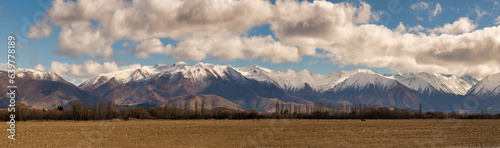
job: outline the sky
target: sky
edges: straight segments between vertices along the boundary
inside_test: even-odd
[[[192,65],[200,62],[239,67],[257,65],[275,70],[291,69],[297,71],[306,69],[312,73],[325,74],[339,70],[369,69],[380,74],[392,74],[400,72],[427,72],[462,75],[467,74],[480,78],[500,71],[500,1],[491,0],[468,1],[464,0],[427,1],[411,0],[407,1],[391,0],[363,1],[357,0],[346,1],[238,0],[88,0],[68,1],[58,0],[1,0],[0,5],[0,36],[6,38],[13,34],[17,39],[16,66],[24,68],[32,68],[55,73],[76,84],[98,74],[136,66],[184,61]],[[7,47],[7,39],[0,43],[2,47]],[[0,57],[7,57],[7,52],[0,52]],[[0,61],[0,65],[5,65],[6,59]]]

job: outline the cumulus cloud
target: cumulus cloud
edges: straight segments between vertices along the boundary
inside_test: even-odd
[[[106,59],[113,55],[113,50],[111,47],[112,43],[113,43],[111,39],[104,37],[102,31],[98,29],[93,27],[89,21],[82,21],[78,22],[75,22],[68,25],[62,26],[61,30],[59,34],[59,43],[57,47],[56,53],[73,57],[79,57],[85,54],[89,55],[94,58]]]
[[[190,1],[170,0],[162,1],[156,0],[138,1],[108,0],[80,1],[75,2],[69,1],[56,0],[48,12],[48,18],[56,24],[63,26],[68,25],[75,22],[93,20],[100,21],[102,36],[113,38],[128,38],[138,41],[158,37],[183,38],[193,36],[200,36],[220,34],[225,34],[242,33],[254,26],[264,24],[272,14],[271,10],[272,4],[267,1],[241,0],[242,1],[232,0],[194,0]]]
[[[47,21],[43,19],[39,19],[35,25],[29,29],[27,37],[28,36],[30,38],[39,38],[48,37],[52,32],[52,26],[48,24],[48,22]]]
[[[396,32],[405,33],[407,32],[406,28],[403,24],[401,21],[395,30]]]
[[[167,55],[172,47],[171,46],[170,44],[165,47],[164,47],[162,42],[158,39],[156,38],[152,38],[154,39],[151,39],[143,41],[132,49],[130,52],[134,54],[136,58],[149,58],[150,56],[150,54],[158,53],[159,54],[163,54]]]
[[[269,60],[276,63],[300,61],[301,57],[307,55],[326,58],[339,65],[364,65],[368,67],[388,68],[394,71],[450,73],[460,74],[469,73],[479,77],[499,71],[500,28],[494,26],[476,30],[477,25],[467,18],[461,18],[453,23],[432,29],[436,33],[424,34],[422,26],[409,27],[402,24],[397,29],[390,29],[385,26],[369,23],[378,21],[378,12],[373,12],[370,5],[364,2],[356,4],[343,2],[333,3],[325,1],[301,2],[288,0],[278,1],[274,4],[268,1],[252,0],[197,0],[187,1],[173,0],[161,1],[157,0],[137,1],[111,0],[69,1],[56,0],[48,11],[45,19],[62,28],[59,34],[59,44],[56,52],[67,56],[76,57],[83,55],[89,55],[94,58],[106,59],[113,55],[112,43],[124,39],[140,43],[128,52],[139,58],[147,58],[152,54],[161,54],[180,59],[202,60],[208,57],[213,57],[224,60],[249,59]],[[79,64],[68,64],[53,62],[50,69],[68,75],[82,77],[96,74],[104,69],[112,71],[121,68],[114,63],[104,63],[104,65],[91,61]],[[245,36],[251,28],[269,23],[276,38],[268,36]],[[423,6],[414,7],[416,9],[425,9],[431,18],[440,14],[443,9],[438,2],[434,9]],[[161,38],[169,38],[179,41],[175,47],[161,43]],[[98,67],[99,69],[87,68],[85,67]]]
[[[439,73],[453,73],[457,74],[472,73],[480,77],[484,76],[491,73],[481,73],[486,71],[495,72],[499,72],[500,60],[496,57],[500,56],[498,36],[500,29],[496,27],[491,27],[465,34],[455,35],[433,35],[401,33],[395,32],[382,26],[370,25],[364,25],[357,28],[360,32],[357,32],[348,40],[344,43],[338,43],[334,46],[324,47],[328,57],[334,62],[344,65],[366,65],[370,67],[386,67],[395,71],[409,71],[413,72],[420,71],[429,71]],[[478,65],[482,65],[480,69]],[[469,70],[477,70],[472,72]]]
[[[208,55],[216,58],[225,60],[248,59],[260,58],[261,61],[269,60],[274,63],[289,62],[295,62],[300,60],[300,56],[298,49],[294,46],[284,45],[276,41],[269,35],[264,37],[248,37],[234,36],[214,38],[206,37],[187,40],[177,44],[177,47],[170,51],[170,55],[175,58],[181,59],[204,60]]]
[[[33,69],[41,71],[46,71],[45,67],[43,65],[39,64]]]
[[[474,24],[473,21],[466,17],[462,17],[458,19],[460,20],[455,21],[452,25],[448,23],[441,27],[438,27],[433,29],[429,29],[428,32],[437,33],[446,33],[450,34],[465,33],[469,32],[473,30],[477,27],[477,24]]]
[[[0,70],[7,70],[8,68],[8,64],[4,63],[0,63]]]
[[[424,30],[424,27],[420,25],[418,25],[414,27],[410,27],[408,30],[408,32],[419,32]]]
[[[59,75],[63,77],[74,78],[89,78],[101,73],[107,73],[123,69],[125,69],[137,67],[137,68],[141,66],[140,64],[134,64],[126,66],[119,66],[114,62],[105,62],[101,64],[92,60],[87,60],[89,61],[85,61],[82,63],[74,63],[70,64],[66,63],[62,63],[57,61],[53,61],[51,64],[50,69],[48,69],[48,71],[57,73]]]
[[[336,3],[336,4],[324,1],[315,1],[311,3],[306,2],[298,3],[294,1],[276,1],[276,14],[281,17],[278,17],[272,20],[271,24],[271,28],[275,33],[277,37],[282,42],[293,45],[299,46],[299,53],[302,55],[311,55],[316,54],[315,47],[320,47],[330,45],[336,41],[341,42],[351,35],[353,30],[352,29],[359,24],[367,23],[373,20],[377,20],[376,16],[370,13],[358,13],[361,12],[370,12],[371,6],[365,3],[361,3],[363,7],[355,7],[348,3]]]
[[[71,1],[55,0],[47,13],[47,19],[62,28],[59,37],[59,43],[56,53],[73,57],[77,57],[87,54],[94,58],[107,59],[114,54],[111,45],[116,41],[122,39],[129,39],[141,42],[146,42],[160,38],[171,38],[181,40],[187,40],[193,38],[198,38],[208,36],[217,36],[240,35],[255,26],[261,25],[268,22],[273,16],[272,8],[273,6],[269,1],[241,0],[197,0],[187,1],[173,0],[161,1],[157,0],[139,1],[107,0],[79,1],[75,2]],[[144,53],[158,53],[158,51],[137,51],[144,48],[138,48],[134,50],[130,53],[137,53],[136,57],[143,58],[148,56]],[[38,23],[30,29],[35,30]]]
[[[281,17],[272,22],[272,29],[281,42],[291,45],[296,45],[300,49],[306,47],[313,50],[319,49],[324,51],[316,56],[329,58],[335,63],[342,65],[363,65],[380,68],[385,67],[395,71],[408,71],[412,72],[427,71],[439,73],[453,73],[457,74],[472,73],[479,77],[487,75],[486,71],[493,72],[499,71],[500,62],[497,58],[500,41],[495,33],[500,31],[498,27],[488,27],[481,30],[472,31],[476,26],[466,18],[459,19],[456,24],[444,25],[439,31],[449,33],[470,32],[466,34],[432,34],[416,33],[423,30],[423,26],[407,27],[402,24],[393,30],[381,25],[367,24],[356,24],[352,17],[354,8],[344,9],[345,5],[334,4],[317,6],[312,9],[306,9],[315,3],[284,3],[292,6],[285,6],[283,12],[299,12],[292,17]],[[323,12],[321,7],[338,8]],[[276,5],[279,10],[283,4],[277,2]],[[334,13],[341,10],[345,13]],[[314,14],[312,15],[296,15],[298,14]],[[480,56],[487,53],[489,56]],[[480,70],[478,65],[482,65]]]
[[[418,2],[413,4],[409,7],[413,10],[420,11],[429,9],[429,4],[425,2]]]

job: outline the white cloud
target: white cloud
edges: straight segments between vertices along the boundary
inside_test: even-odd
[[[440,4],[438,2],[435,7],[434,11],[432,11],[430,17],[429,15],[429,20],[433,19],[431,18],[436,16],[438,16],[436,15],[441,14],[442,10],[442,8]]]
[[[420,21],[423,21],[425,19],[423,17],[419,16],[417,16],[416,19]]]
[[[0,70],[7,70],[8,68],[8,64],[4,63],[0,63]]]
[[[105,59],[109,58],[113,54],[113,50],[111,46],[113,42],[111,39],[104,37],[102,31],[96,28],[91,25],[90,21],[79,21],[66,25],[62,26],[61,30],[59,34],[59,44],[57,47],[56,53],[72,57],[79,57],[85,54],[89,55],[94,58]]]
[[[477,27],[477,24],[474,24],[473,21],[466,17],[462,17],[458,19],[460,20],[455,21],[452,25],[448,23],[441,27],[438,27],[433,29],[429,29],[428,32],[437,33],[458,34],[456,33],[465,33],[469,32],[473,30]]]
[[[289,62],[295,62],[300,60],[300,56],[298,49],[294,46],[284,45],[276,41],[269,35],[264,37],[249,37],[234,36],[214,38],[208,38],[208,37],[192,39],[178,43],[176,48],[175,48],[170,51],[170,55],[175,58],[182,59],[202,60],[209,56],[215,57],[219,59],[227,60],[246,59],[251,59],[260,58],[261,61],[269,60],[274,63]]]
[[[436,16],[441,13],[442,9],[441,5],[438,3],[437,2],[435,10],[432,12],[432,16]]]
[[[406,28],[401,21],[398,26],[395,30],[397,32],[402,33],[406,33],[407,32]]]
[[[72,57],[77,57],[87,54],[94,58],[103,59],[109,59],[113,54],[113,50],[111,46],[114,42],[123,39],[130,39],[136,41],[147,41],[156,38],[172,38],[178,40],[187,40],[193,38],[198,38],[208,36],[227,36],[244,34],[245,32],[253,27],[269,22],[269,19],[274,17],[272,10],[273,5],[269,1],[241,0],[194,0],[190,1],[170,0],[162,1],[158,0],[140,1],[106,0],[82,1],[71,1],[55,0],[47,13],[47,19],[62,28],[59,35],[59,43],[56,53]],[[368,11],[362,11],[359,16],[372,13]],[[135,57],[145,57],[143,52],[132,52],[143,54]],[[360,17],[359,22],[364,20]],[[37,24],[30,29],[36,28]],[[92,21],[98,23],[93,25]]]
[[[129,42],[123,42],[122,45],[122,47],[128,47],[129,46]]]
[[[500,23],[500,16],[496,18],[495,21],[495,25],[499,25]]]
[[[413,10],[420,11],[429,9],[429,4],[425,2],[418,2],[413,4],[409,7]]]
[[[438,2],[433,10],[432,8],[431,10],[430,6],[433,3],[421,2],[422,1],[415,3],[410,6],[411,9],[415,11],[420,12],[426,10],[430,10],[428,11],[429,15],[429,21],[433,20],[432,19],[432,17],[434,17],[441,13],[442,12],[442,8],[440,4]],[[424,19],[423,17],[419,16],[417,16],[416,19],[420,21],[423,21]]]
[[[39,64],[33,69],[41,71],[46,71],[45,67],[43,65]]]
[[[40,19],[39,19],[35,25],[29,29],[28,35],[26,35],[30,38],[41,38],[48,37],[52,32],[52,26],[48,24],[46,20]]]
[[[374,15],[370,14],[358,13],[359,12],[365,12],[372,8],[363,2],[363,7],[357,8],[348,3],[338,3],[334,4],[326,1],[315,1],[311,3],[306,2],[298,3],[294,1],[276,1],[276,15],[281,16],[271,20],[271,29],[276,33],[276,37],[280,39],[280,41],[287,44],[300,46],[299,53],[302,55],[314,55],[316,52],[314,47],[319,47],[329,45],[336,41],[341,42],[351,35],[353,31],[352,29],[359,24],[364,24],[377,19]]]
[[[484,15],[490,15],[490,13],[482,9],[477,5],[476,5],[474,9],[474,11],[476,14],[476,18],[477,20],[481,19]]]
[[[152,38],[164,37],[179,38],[184,38],[192,36],[201,36],[219,34],[226,34],[243,33],[254,26],[264,24],[272,15],[271,7],[273,5],[267,1],[241,0],[242,1],[232,0],[194,0],[190,1],[170,0],[159,0],[137,1],[130,2],[121,0],[104,0],[68,2],[56,0],[48,12],[48,18],[60,26],[68,25],[75,22],[81,21],[96,20],[102,25],[101,32],[103,36],[116,39],[127,38],[139,41]]]
[[[391,30],[384,26],[369,24],[357,24],[352,20],[353,13],[345,13],[355,11],[338,5],[323,5],[308,9],[313,4],[301,3],[293,3],[283,9],[283,12],[297,12],[297,14],[282,15],[272,23],[271,27],[280,41],[290,45],[296,45],[300,49],[306,47],[315,53],[315,49],[323,50],[323,54],[313,54],[319,57],[329,58],[333,62],[342,65],[364,65],[379,68],[385,67],[395,71],[402,71],[417,72],[424,71],[440,73],[453,73],[457,74],[470,73],[480,77],[487,75],[486,71],[493,72],[499,72],[500,60],[494,56],[500,56],[498,50],[500,41],[495,33],[500,33],[500,28],[491,27],[473,31],[475,25],[469,20],[464,18],[457,20],[457,23],[446,25],[440,31],[449,33],[464,32],[471,32],[466,34],[444,34],[440,35],[419,33],[425,28],[418,26],[408,28],[401,24],[397,29]],[[321,7],[337,8],[324,11]],[[344,13],[334,13],[339,10],[344,10]],[[416,33],[405,33],[402,29]],[[277,9],[284,5],[277,3]],[[311,14],[309,15],[296,15],[298,14]]]
[[[418,25],[414,27],[410,27],[408,30],[408,32],[419,32],[424,30],[424,27],[420,25]]]
[[[496,50],[500,47],[500,43],[497,34],[500,33],[500,29],[496,27],[487,28],[469,33],[457,35],[432,35],[418,34],[418,35],[406,33],[403,34],[392,31],[382,26],[370,25],[361,25],[351,37],[343,43],[337,43],[332,46],[324,48],[331,60],[342,65],[366,65],[369,67],[386,67],[395,71],[408,71],[412,72],[425,71],[440,73],[453,73],[457,74],[470,73],[480,77],[484,76],[491,73],[484,73],[485,71],[492,72],[499,72],[500,62],[498,58],[500,55],[500,51]]]
[[[135,67],[139,67],[142,65],[138,64],[134,64],[126,66],[119,66],[114,62],[104,62],[103,64],[90,60],[87,61],[82,62],[84,63],[74,63],[70,64],[66,63],[61,63],[57,61],[53,61],[49,70],[48,71],[56,73],[62,77],[75,78],[89,78],[101,73],[107,73],[123,69],[126,69]]]
[[[202,37],[189,39],[179,42],[175,48],[170,44],[163,46],[162,42],[156,38],[144,41],[139,44],[130,51],[132,53],[138,58],[149,58],[151,54],[164,54],[179,59],[189,59],[197,61],[203,60],[209,56],[224,60],[251,59],[259,58],[263,61],[269,60],[274,63],[289,62],[295,62],[300,60],[300,56],[297,47],[284,45],[276,41],[269,35],[264,37],[252,37],[230,36],[213,38],[215,37]]]
[[[252,0],[195,0],[191,1],[169,0],[163,1],[157,0],[141,1],[105,0],[66,2],[56,0],[48,11],[46,19],[56,26],[60,26],[59,43],[56,52],[67,56],[76,57],[87,54],[94,58],[106,59],[113,55],[112,43],[124,39],[140,43],[129,52],[140,58],[146,58],[153,54],[162,54],[181,59],[203,60],[209,56],[224,60],[249,59],[269,60],[276,63],[300,61],[301,56],[307,55],[328,58],[333,62],[342,65],[364,65],[368,67],[385,67],[395,71],[450,73],[470,73],[480,77],[493,72],[499,72],[500,62],[499,58],[500,38],[500,28],[494,26],[476,30],[476,25],[467,19],[460,19],[451,24],[446,24],[442,27],[435,28],[440,34],[424,34],[422,26],[408,27],[401,24],[398,30],[390,29],[382,25],[368,24],[379,19],[377,13],[373,13],[369,4],[362,2],[358,5],[349,3],[333,3],[325,1],[301,1],[276,1],[275,6],[268,1]],[[93,75],[106,69],[113,70],[121,68],[114,63],[104,63],[104,65],[91,61],[80,64],[66,64],[53,62],[50,69],[69,76],[82,77]],[[246,32],[252,28],[264,24],[270,24],[276,40],[270,36],[260,37],[256,36],[246,37]],[[443,10],[439,2],[434,9],[428,8],[430,18],[439,15]],[[163,38],[171,38],[180,42],[174,48],[158,41]]]
[[[150,54],[154,54],[155,53],[168,55],[169,52],[171,48],[172,48],[170,44],[165,47],[163,47],[163,43],[158,39],[156,38],[152,38],[154,39],[146,40],[144,41],[139,44],[129,51],[134,54],[136,58],[149,58],[150,56]]]

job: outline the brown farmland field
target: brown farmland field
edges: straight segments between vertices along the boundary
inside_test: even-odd
[[[16,123],[16,141],[8,140],[7,123],[1,133],[1,145],[3,147],[420,147],[429,147],[433,146],[442,147],[476,147],[485,146],[489,147],[500,146],[500,120],[369,120],[365,121],[355,120],[269,120],[131,120],[125,121],[121,120],[107,121],[29,121]]]

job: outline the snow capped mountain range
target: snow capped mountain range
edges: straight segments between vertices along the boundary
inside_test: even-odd
[[[75,100],[84,100],[89,97],[112,100],[119,105],[132,106],[158,106],[180,98],[187,99],[195,97],[204,98],[208,95],[214,95],[208,98],[215,104],[229,104],[234,103],[247,109],[268,110],[272,107],[276,99],[285,102],[304,104],[318,102],[366,104],[389,107],[416,108],[422,103],[423,108],[447,111],[452,110],[456,103],[462,103],[466,97],[473,96],[490,101],[481,103],[478,109],[495,107],[494,111],[500,112],[500,99],[500,73],[487,76],[480,81],[469,75],[460,76],[429,73],[425,72],[415,73],[400,73],[393,75],[382,75],[366,69],[359,69],[351,71],[335,71],[324,75],[320,74],[313,74],[306,70],[299,71],[287,70],[277,71],[254,65],[240,68],[236,68],[229,65],[217,65],[206,63],[198,63],[192,66],[184,62],[176,63],[159,64],[148,66],[139,66],[112,72],[99,74],[83,82],[77,87],[61,78],[56,73],[21,68],[17,69],[17,76],[29,86],[33,83],[42,91],[23,92],[28,104],[35,107],[39,103],[46,107],[62,104],[68,105]],[[0,71],[0,75],[4,79],[8,79],[6,71]],[[37,101],[37,98],[49,98],[50,102]]]
[[[146,66],[138,67],[131,68],[109,73],[102,73],[82,83],[78,87],[84,90],[90,90],[94,89],[108,81],[114,78],[119,85],[140,80],[144,80],[165,74],[181,74],[184,78],[188,78],[195,83],[202,83],[208,75],[214,76],[220,78],[224,80],[234,79],[242,81],[246,80],[243,76],[230,66],[225,66],[202,63],[199,63],[193,66],[181,61],[181,62],[165,64],[158,64],[150,66]]]
[[[383,90],[389,89],[396,81],[414,90],[426,95],[430,95],[438,93],[461,95],[466,95],[468,91],[478,80],[470,76],[459,77],[455,75],[444,75],[424,72],[416,73],[400,73],[390,76],[384,76],[373,72],[367,69],[359,69],[351,71],[335,71],[325,75],[317,74],[313,74],[306,70],[298,71],[288,70],[278,71],[265,68],[254,65],[241,68],[235,68],[229,65],[216,65],[205,63],[199,63],[193,66],[181,61],[176,63],[160,64],[149,66],[136,67],[109,73],[101,74],[86,81],[78,86],[84,90],[91,90],[113,78],[120,84],[137,81],[150,78],[167,73],[172,74],[178,73],[192,81],[201,82],[209,75],[217,77],[226,80],[233,80],[244,81],[248,79],[252,79],[257,81],[276,85],[290,92],[295,92],[304,88],[308,84],[315,92],[338,91],[350,87],[363,87],[371,84],[376,85],[383,86]]]
[[[65,80],[55,73],[51,72],[47,72],[31,69],[17,68],[15,71],[17,76],[14,80],[17,87],[17,93],[16,102],[22,103],[30,107],[42,109],[54,108],[60,105],[68,108],[72,102],[77,101],[85,102],[90,105],[97,103],[103,97],[82,90]],[[5,88],[10,85],[9,80],[10,78],[7,71],[0,70],[0,86],[0,90],[6,92]],[[10,97],[4,94],[0,96],[0,106],[8,106]]]
[[[370,73],[364,72],[358,72],[343,81],[338,85],[337,85],[332,89],[335,91],[341,91],[350,88],[359,89],[357,90],[362,89],[371,85],[374,86],[379,87],[381,87],[376,89],[385,91],[393,87],[396,82],[395,80],[389,79],[379,74],[373,73],[372,74],[370,70]]]
[[[64,81],[64,79],[63,79],[55,73],[51,72],[45,72],[33,69],[17,68],[16,73],[17,71],[17,77],[22,78],[29,78],[38,80],[42,80],[59,81]]]
[[[339,83],[343,81],[352,75],[362,72],[363,73],[373,73],[372,71],[364,69],[360,69],[352,71],[337,71],[327,74],[328,75],[313,74],[306,70],[299,71],[297,72],[292,70],[276,71],[254,65],[248,67],[238,68],[238,71],[243,75],[248,78],[263,82],[275,84],[288,91],[293,92],[304,88],[306,83],[316,91],[321,92],[331,89]]]
[[[410,88],[424,94],[430,95],[434,93],[443,93],[461,95],[465,95],[470,88],[474,85],[474,81],[469,77],[465,80],[454,75],[448,75],[450,76],[443,75],[424,72],[418,73],[412,73],[408,74],[400,73],[390,77]]]
[[[469,90],[469,94],[473,94],[477,96],[484,97],[500,97],[500,73],[498,73],[496,74],[490,75],[484,78],[475,85]]]

